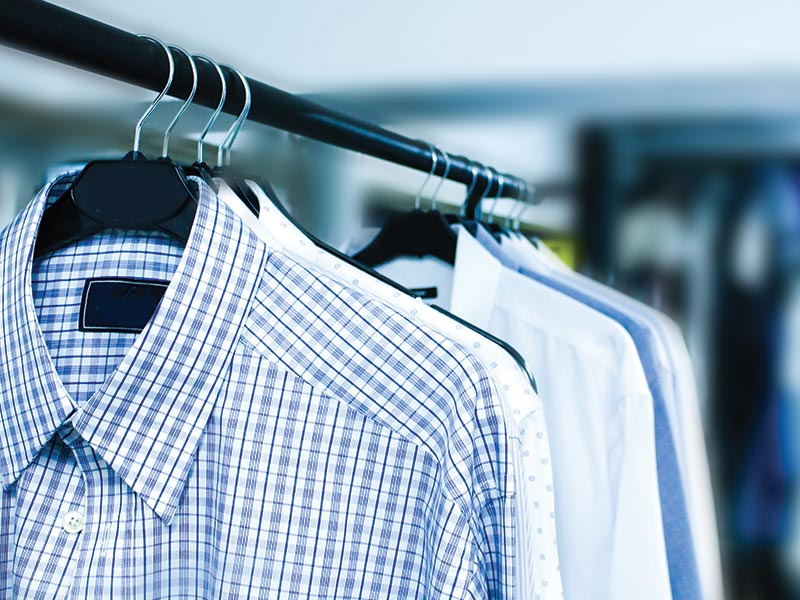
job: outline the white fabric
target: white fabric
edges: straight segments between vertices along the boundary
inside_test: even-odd
[[[632,339],[618,324],[575,301],[502,266],[465,230],[459,229],[456,263],[449,281],[438,281],[437,286],[452,284],[452,312],[507,341],[523,355],[534,372],[544,406],[550,438],[556,489],[556,516],[561,573],[566,599],[669,600],[671,595],[663,533],[656,467],[652,399]],[[399,282],[409,288],[419,285],[409,270],[408,278]]]
[[[368,246],[370,243],[380,231],[380,228],[376,227],[368,227],[360,230],[352,237],[344,241],[339,250],[349,256],[353,256]]]
[[[316,248],[311,241],[276,209],[260,187],[251,183],[251,187],[258,197],[261,209],[259,218],[255,217],[225,184],[220,182],[219,198],[231,207],[254,232],[271,245],[291,254],[350,285],[389,304],[413,318],[430,326],[464,346],[487,366],[500,395],[505,400],[506,420],[510,430],[516,430],[519,439],[521,460],[515,465],[521,498],[520,505],[530,508],[520,518],[519,531],[524,531],[524,546],[520,548],[520,571],[518,594],[520,598],[558,599],[563,596],[557,544],[553,474],[550,464],[550,449],[546,422],[541,401],[531,387],[526,376],[507,352],[487,339],[430,308],[421,301],[405,295],[323,250]]]
[[[532,245],[529,241],[519,234],[513,232],[507,236],[501,236],[500,241],[502,249],[506,252],[518,263],[523,264],[527,259],[527,248],[522,244]]]
[[[572,269],[566,264],[562,260],[557,254],[550,249],[546,243],[539,239],[536,240],[536,245],[530,240],[520,235],[517,240],[517,246],[523,254],[530,253],[531,247],[533,248],[537,256],[541,257],[551,268],[566,272],[571,273]]]
[[[379,271],[393,281],[401,282],[405,280],[411,280],[415,281],[414,289],[436,288],[436,293],[435,297],[425,299],[426,304],[434,304],[444,307],[451,306],[451,287],[450,283],[452,271],[452,266],[446,262],[434,257],[417,258],[411,257],[403,257],[394,259],[380,266]]]
[[[538,272],[568,277],[577,285],[647,322],[655,333],[659,344],[656,350],[660,377],[672,384],[666,387],[670,393],[665,394],[668,415],[675,438],[683,488],[686,499],[702,594],[706,600],[720,600],[724,597],[717,524],[699,400],[692,362],[682,335],[677,325],[664,314],[620,292],[573,271],[557,266],[554,260],[529,243],[526,251],[514,255],[525,261],[520,263]]]

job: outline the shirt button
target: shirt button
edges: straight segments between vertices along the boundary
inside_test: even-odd
[[[75,511],[70,511],[63,517],[63,527],[66,532],[72,534],[81,532],[85,525],[85,517],[81,512]]]

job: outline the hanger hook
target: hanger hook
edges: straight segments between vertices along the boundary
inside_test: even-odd
[[[436,199],[440,189],[447,178],[449,174],[451,166],[451,161],[449,156],[446,152],[442,151],[442,155],[445,162],[445,170],[436,188],[435,188],[431,198],[431,211],[436,210]]]
[[[162,150],[162,156],[167,158],[168,154],[169,143],[171,134],[178,122],[194,99],[198,85],[198,74],[196,64],[192,56],[186,50],[179,46],[171,45],[170,48],[177,50],[184,54],[187,58],[191,68],[193,79],[192,88],[190,93],[179,110],[170,123],[165,131]]]
[[[223,141],[218,150],[218,165],[230,164],[231,149],[232,145],[249,113],[251,106],[251,89],[247,78],[237,69],[229,65],[220,65],[231,71],[238,76],[242,83],[245,93],[242,111],[227,133]],[[224,164],[224,159],[227,152],[228,162]]]
[[[519,185],[521,186],[517,197],[517,201],[524,204],[526,200],[528,192],[527,184],[519,179],[518,181]],[[504,225],[506,229],[511,229],[512,219],[512,215],[514,215],[518,209],[513,205],[511,209],[507,212],[505,218]]]
[[[140,118],[135,126],[133,146],[133,152],[138,153],[140,148],[141,138],[141,133],[144,122],[149,118],[156,107],[164,97],[171,86],[174,77],[175,67],[172,54],[166,44],[158,38],[145,34],[140,34],[138,37],[152,41],[161,46],[165,53],[168,61],[169,72],[165,86],[152,102]]]
[[[429,149],[430,147],[432,157],[432,161],[430,170],[427,175],[415,197],[415,210],[420,210],[420,201],[422,193],[425,187],[435,172],[438,161],[438,152],[432,144],[428,143]]]
[[[520,220],[522,216],[527,210],[528,207],[533,204],[533,200],[535,195],[535,188],[533,185],[526,182],[525,187],[526,191],[525,200],[521,203],[521,207],[516,214],[513,222],[515,231],[519,232],[520,228]]]
[[[537,194],[535,185],[531,184],[531,197],[530,202],[531,206],[536,206],[542,204],[545,198]]]
[[[197,151],[197,163],[203,163],[204,159],[204,147],[205,139],[219,116],[220,115],[226,99],[227,87],[225,76],[219,64],[210,58],[204,55],[194,55],[194,59],[200,59],[211,65],[217,72],[220,78],[221,86],[220,99],[218,105],[204,128],[198,140]]]
[[[491,208],[489,212],[488,222],[493,224],[497,204],[504,190],[505,180],[502,174],[501,174],[491,167],[489,167],[490,171],[495,174],[498,181],[498,192],[493,201]]]

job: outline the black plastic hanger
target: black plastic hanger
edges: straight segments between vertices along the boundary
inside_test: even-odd
[[[136,125],[133,150],[120,160],[101,160],[89,162],[68,190],[45,211],[42,217],[34,249],[34,259],[107,228],[119,228],[133,230],[160,230],[185,244],[188,240],[197,207],[197,194],[178,165],[167,159],[148,160],[139,151],[142,124],[152,113],[171,85],[175,71],[173,57],[168,47],[158,39],[148,36],[141,36],[160,44],[168,57],[169,77],[165,87],[152,103]]]
[[[222,143],[219,147],[217,165],[211,172],[212,176],[220,178],[227,184],[254,215],[259,216],[260,208],[257,196],[247,184],[245,176],[230,167],[230,158],[232,145],[249,113],[251,105],[251,90],[246,77],[237,69],[228,65],[221,65],[237,75],[242,83],[244,90],[244,102],[242,111],[228,131]]]
[[[378,266],[398,257],[417,257],[432,256],[452,265],[455,261],[457,236],[444,216],[438,210],[422,211],[419,206],[421,194],[430,177],[435,174],[438,161],[438,150],[432,147],[432,166],[415,199],[415,208],[410,212],[391,216],[372,242],[352,258],[369,267]]]
[[[471,168],[473,177],[469,188],[467,192],[467,196],[462,206],[461,214],[457,216],[449,216],[448,219],[452,224],[459,224],[466,229],[474,238],[477,234],[477,231],[481,224],[476,217],[478,208],[492,186],[493,181],[493,177],[488,169],[483,165],[478,163],[472,162]],[[479,170],[481,169],[486,173],[487,181],[486,187],[479,193],[476,189],[476,185],[479,179]]]

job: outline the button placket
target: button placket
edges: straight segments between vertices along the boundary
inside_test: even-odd
[[[75,541],[76,553],[72,556],[75,558],[73,583],[70,598],[81,598],[81,582],[85,581],[89,560],[88,556],[92,553],[95,543],[95,537],[93,520],[97,512],[92,500],[97,468],[94,452],[73,427],[69,425],[60,432],[65,443],[69,446],[80,469],[84,490],[79,503],[74,503],[69,511],[64,514],[59,524],[63,530],[64,534]]]

